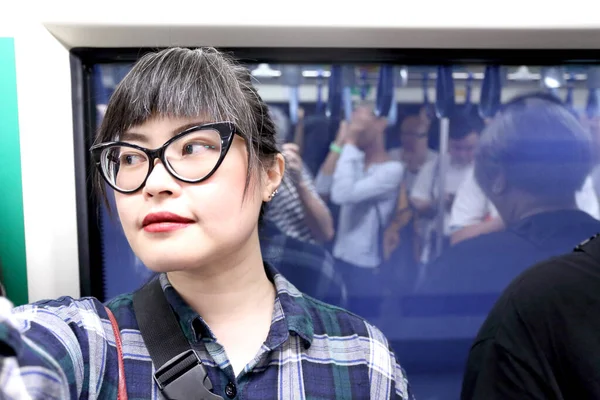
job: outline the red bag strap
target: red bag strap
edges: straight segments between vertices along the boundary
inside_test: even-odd
[[[116,347],[118,355],[118,400],[127,400],[126,380],[125,379],[124,367],[122,347],[121,339],[118,324],[111,310],[105,307],[114,332]]]

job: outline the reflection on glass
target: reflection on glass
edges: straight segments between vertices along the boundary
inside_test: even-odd
[[[377,65],[290,65],[250,65],[261,96],[270,106],[270,114],[275,123],[288,172],[267,213],[261,235],[264,258],[288,277],[301,291],[364,316],[383,329],[407,372],[418,398],[457,399],[468,349],[487,313],[507,284],[526,268],[550,256],[570,251],[576,244],[600,230],[598,196],[600,192],[599,143],[597,88],[591,83],[597,70],[573,66],[544,69],[533,66],[499,68],[501,87],[484,85],[485,65],[454,67],[452,74],[456,106],[449,114],[448,152],[442,164],[439,152],[439,121],[431,107],[435,97],[436,67],[396,67],[391,80],[383,82]],[[149,275],[145,268],[140,269],[113,220],[104,217],[102,242],[105,250],[106,296],[135,289]],[[199,132],[174,143],[165,156],[174,172],[193,180],[212,168],[220,151],[220,139],[209,132]],[[145,153],[126,147],[114,147],[101,155],[116,185],[125,189],[138,185],[147,174],[148,160]],[[112,91],[127,71],[128,66],[112,64],[97,66],[98,120]],[[392,105],[382,113],[381,86],[393,89]],[[444,250],[439,258],[431,249],[439,236],[443,238]],[[543,95],[508,103],[517,96],[543,90]],[[132,276],[125,284],[121,276],[124,270]],[[482,98],[486,108],[482,119],[479,106]],[[503,103],[497,110],[493,100],[500,97]],[[568,96],[568,108],[560,103]]]

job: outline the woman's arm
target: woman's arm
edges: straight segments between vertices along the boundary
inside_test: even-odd
[[[354,145],[350,144],[346,144],[344,148],[335,170],[331,191],[331,201],[335,204],[339,205],[350,204],[356,204],[371,200],[377,199],[387,196],[391,193],[395,195],[399,189],[402,180],[403,172],[403,165],[399,162],[393,161],[379,167],[376,172],[368,176],[362,176],[361,171],[364,171],[364,154]]]
[[[305,215],[305,222],[314,238],[321,242],[328,242],[332,240],[335,233],[332,215],[329,209],[317,193],[316,189],[308,171],[305,168],[303,172],[304,179],[298,183],[297,188],[300,199],[304,207]]]
[[[116,382],[111,376],[104,376],[111,370],[105,366],[117,363],[117,354],[114,344],[109,346],[112,332],[111,325],[104,324],[99,313],[104,312],[104,307],[97,301],[88,299],[77,301],[67,298],[28,305],[12,309],[12,305],[6,298],[0,298],[0,383],[0,399],[63,399],[96,398],[103,396],[107,398],[116,398]],[[100,384],[113,382],[112,386]]]

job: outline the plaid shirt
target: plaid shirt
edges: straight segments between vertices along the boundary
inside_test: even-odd
[[[379,330],[353,314],[303,295],[282,276],[269,267],[267,271],[275,283],[277,294],[271,326],[267,339],[254,358],[236,378],[223,348],[200,317],[188,306],[171,286],[163,273],[160,278],[165,295],[179,319],[181,328],[207,368],[214,392],[227,399],[225,387],[235,384],[236,399],[412,399],[406,377],[383,335]],[[112,328],[102,304],[91,297],[77,300],[62,298],[19,307],[11,311],[6,300],[0,303],[0,353],[6,356],[0,358],[0,399],[115,399],[118,380],[117,353]],[[125,373],[129,399],[160,399],[159,391],[153,380],[153,366],[146,347],[140,334],[133,310],[131,293],[114,298],[108,305],[118,321],[122,338]]]
[[[287,174],[285,174],[277,195],[268,204],[265,218],[273,222],[281,232],[296,239],[313,243],[317,243],[305,221],[306,215],[305,207],[300,198],[297,186]],[[306,187],[313,197],[325,207],[327,207],[317,192],[315,187],[313,178],[307,167],[303,163],[302,174],[302,179]]]

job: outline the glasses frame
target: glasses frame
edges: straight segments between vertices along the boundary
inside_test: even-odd
[[[164,143],[161,147],[154,149],[148,149],[128,142],[116,141],[102,143],[94,145],[89,150],[96,166],[99,170],[103,178],[112,189],[124,194],[132,194],[138,191],[145,186],[147,180],[154,168],[156,159],[160,160],[170,175],[180,181],[188,183],[199,183],[211,177],[216,171],[222,163],[230,148],[235,134],[239,135],[239,131],[232,122],[214,122],[216,123],[203,124],[191,127],[179,133]],[[180,176],[171,166],[165,156],[167,147],[172,143],[184,136],[202,130],[216,130],[219,134],[221,138],[221,149],[218,161],[210,172],[202,178],[193,180],[187,179]],[[132,148],[141,151],[147,155],[149,161],[147,174],[143,181],[137,188],[130,190],[124,190],[117,187],[110,181],[102,165],[102,153],[108,148],[117,146]]]

